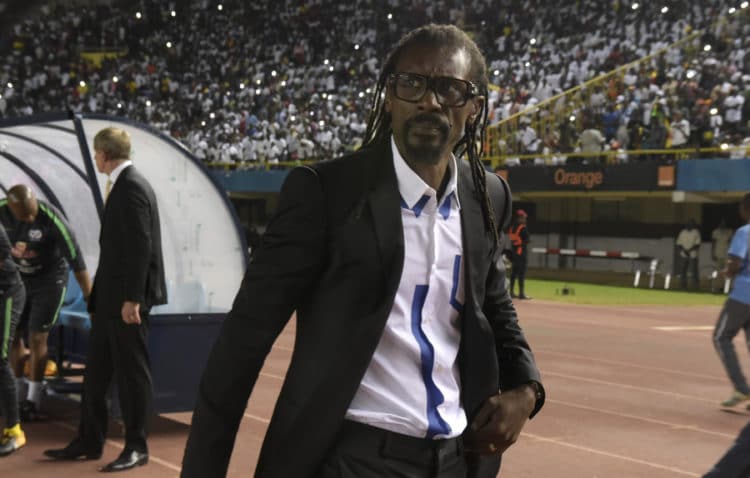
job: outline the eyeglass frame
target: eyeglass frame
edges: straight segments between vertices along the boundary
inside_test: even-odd
[[[411,103],[417,103],[423,100],[429,89],[433,93],[438,103],[443,107],[458,108],[465,106],[470,99],[480,96],[479,89],[476,84],[468,80],[445,76],[439,76],[435,77],[414,73],[403,72],[399,73],[389,73],[388,80],[389,85],[393,85],[393,93],[396,98],[403,101]],[[435,90],[435,80],[445,80],[456,81],[467,85],[466,91],[462,103],[451,105],[446,105],[441,102],[441,95]],[[394,85],[399,77],[416,77],[424,80],[426,84],[424,91],[418,99],[407,99],[400,97],[397,93],[397,87]]]

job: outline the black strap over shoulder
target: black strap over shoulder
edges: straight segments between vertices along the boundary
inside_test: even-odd
[[[512,207],[512,200],[510,188],[506,181],[495,174],[486,172],[487,190],[492,204],[496,219],[497,225],[501,232],[506,230],[510,223]]]

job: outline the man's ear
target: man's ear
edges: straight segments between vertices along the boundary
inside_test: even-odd
[[[485,98],[482,96],[478,96],[474,98],[473,97],[470,103],[471,107],[471,111],[467,119],[467,123],[471,124],[475,122],[476,118],[481,112],[484,104]]]
[[[387,113],[391,113],[392,106],[391,101],[391,96],[388,88],[386,87],[384,103],[384,108]]]

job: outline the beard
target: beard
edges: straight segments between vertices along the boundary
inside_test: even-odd
[[[447,144],[451,126],[447,119],[444,119],[437,115],[428,113],[422,113],[406,121],[403,126],[402,131],[404,139],[404,145],[406,156],[413,161],[425,164],[437,164],[445,150]]]

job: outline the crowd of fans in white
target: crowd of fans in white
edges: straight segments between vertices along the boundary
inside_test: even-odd
[[[251,165],[312,158],[328,158],[355,148],[362,140],[379,69],[388,49],[404,32],[429,21],[456,23],[472,33],[487,58],[492,88],[488,99],[492,124],[599,75],[664,48],[692,32],[705,29],[700,42],[711,47],[688,57],[684,49],[673,49],[594,92],[580,114],[584,121],[582,129],[564,124],[552,131],[536,131],[526,120],[517,135],[502,144],[504,153],[599,151],[604,148],[632,149],[715,145],[722,141],[740,141],[747,133],[750,93],[750,55],[746,55],[750,34],[747,4],[723,0],[644,2],[633,0],[388,0],[383,2],[322,0],[257,2],[198,0],[188,2],[141,0],[123,7],[43,8],[39,15],[0,33],[0,119],[54,111],[69,111],[118,115],[145,122],[181,141],[206,162]],[[96,50],[126,52],[97,64],[80,56]]]

